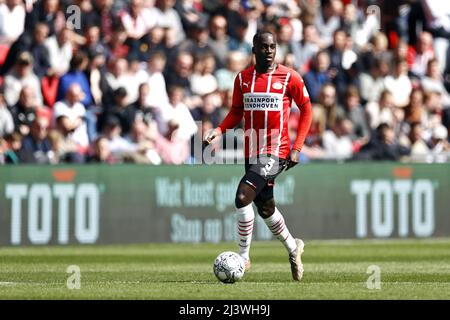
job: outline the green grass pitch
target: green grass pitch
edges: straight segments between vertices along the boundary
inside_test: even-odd
[[[251,252],[252,268],[244,277],[242,281],[234,284],[221,284],[215,277],[212,271],[213,261],[219,252],[236,249],[235,243],[206,244],[154,244],[91,246],[23,247],[0,247],[0,299],[201,299],[361,299],[450,299],[450,239],[429,239],[425,240],[363,240],[307,241],[303,258],[305,271],[303,280],[299,283],[291,280],[290,268],[284,247],[278,241],[262,242],[254,241]],[[71,275],[66,272],[69,265],[78,265],[81,271],[81,289],[67,289],[67,280]],[[367,289],[368,268],[371,264],[380,267],[381,289]]]

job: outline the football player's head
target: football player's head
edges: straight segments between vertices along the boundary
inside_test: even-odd
[[[276,36],[272,33],[268,31],[260,31],[255,34],[253,38],[253,46],[252,51],[255,56],[256,65],[262,69],[270,69],[275,63],[276,49],[277,45],[276,40]]]

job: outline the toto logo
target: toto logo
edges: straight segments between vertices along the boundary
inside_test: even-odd
[[[353,180],[350,187],[351,193],[355,195],[356,219],[356,235],[360,238],[367,237],[370,224],[372,234],[376,237],[388,237],[392,235],[394,231],[394,225],[398,225],[398,236],[403,237],[409,236],[411,231],[413,236],[422,237],[428,237],[432,235],[435,229],[435,203],[434,199],[435,191],[435,185],[432,180],[422,179],[415,180],[407,179],[388,180],[380,179],[375,180]]]
[[[26,230],[29,241],[33,244],[48,244],[54,235],[52,228],[53,211],[57,212],[56,238],[58,244],[67,244],[69,240],[69,221],[74,221],[73,227],[75,239],[80,243],[94,243],[98,240],[99,230],[100,192],[98,185],[91,183],[56,183],[52,184],[42,183],[25,184],[19,183],[6,184],[5,197],[11,201],[11,244],[18,245],[22,243],[22,230]],[[21,226],[24,221],[27,228]],[[70,219],[73,213],[74,218]]]

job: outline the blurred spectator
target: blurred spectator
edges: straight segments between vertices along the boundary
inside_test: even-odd
[[[215,60],[213,55],[211,53],[197,56],[195,61],[192,75],[190,76],[191,90],[193,94],[198,95],[205,95],[217,90],[218,86],[217,81],[213,74],[215,67]]]
[[[409,102],[405,109],[405,121],[409,123],[413,123],[418,122],[425,126],[426,116],[426,111],[424,105],[424,95],[422,89],[413,89],[410,95]]]
[[[188,38],[178,45],[177,50],[190,52],[194,57],[196,56],[205,55],[213,52],[213,50],[209,44],[209,33],[208,24],[206,20],[202,20],[193,26],[193,27]]]
[[[428,62],[427,71],[425,75],[421,81],[421,86],[425,92],[439,92],[442,98],[442,103],[446,106],[450,106],[450,95],[444,86],[443,81],[443,77],[439,69],[439,64],[437,59],[432,59]]]
[[[79,147],[80,152],[85,153],[87,150],[89,143],[88,133],[85,118],[86,110],[83,104],[81,103],[84,97],[84,94],[80,85],[76,83],[70,85],[64,100],[56,102],[53,109],[53,119],[55,126],[58,119],[63,118],[60,122],[60,126],[62,126],[65,132],[70,133],[73,140]]]
[[[385,123],[389,125],[394,126],[395,119],[394,112],[394,107],[395,109],[394,103],[393,96],[391,92],[387,90],[383,90],[381,94],[378,102],[374,101],[367,103],[366,107],[366,111],[368,119],[368,123],[371,129],[375,129],[377,127],[382,123]]]
[[[432,136],[430,141],[431,143],[431,150],[433,154],[439,154],[443,152],[450,152],[450,145],[447,139],[448,137],[448,132],[446,128],[442,125],[437,125],[433,130]]]
[[[126,43],[127,38],[127,34],[123,26],[119,24],[112,29],[112,33],[109,41],[106,43],[110,53],[112,59],[117,59],[124,58],[129,54],[130,48]]]
[[[361,140],[362,144],[368,141],[370,136],[370,132],[365,112],[363,108],[360,103],[360,98],[359,93],[357,88],[353,86],[349,86],[346,92],[345,101],[342,109],[339,110],[339,113],[348,118],[352,121],[353,125],[353,131],[352,133],[353,139]]]
[[[191,110],[192,115],[195,121],[202,121],[207,120],[212,122],[214,126],[218,126],[221,120],[219,108],[222,104],[220,95],[216,92],[212,92],[203,96],[201,105]]]
[[[166,66],[167,59],[162,52],[156,52],[148,59],[148,67],[147,71],[148,75],[147,83],[149,88],[149,92],[146,103],[150,106],[161,108],[168,104],[168,97],[166,88],[166,84],[163,72]]]
[[[130,152],[134,152],[137,148],[121,136],[122,131],[120,123],[120,119],[116,116],[110,113],[105,119],[102,132],[104,137],[108,140],[108,147],[112,155],[118,162],[124,153]]]
[[[114,20],[112,16],[113,12],[112,8],[114,0],[94,0],[93,3],[93,9],[90,13],[86,19],[86,25],[95,25],[100,26],[101,37],[105,43],[108,43],[111,39],[113,32],[114,24]]]
[[[344,97],[347,84],[345,80],[345,75],[343,65],[343,57],[346,46],[346,42],[347,36],[343,29],[339,29],[334,32],[332,44],[327,48],[329,54],[330,60],[330,71],[329,75],[335,85],[338,96],[338,100],[342,101]]]
[[[220,69],[216,71],[214,75],[217,80],[218,89],[222,91],[227,90],[233,90],[234,80],[238,73],[244,69],[247,64],[248,60],[246,56],[239,51],[230,51],[227,57],[226,67]]]
[[[4,136],[13,132],[15,126],[13,117],[4,102],[3,95],[0,98],[0,138]]]
[[[152,135],[151,130],[146,122],[143,117],[137,116],[134,120],[131,127],[130,133],[126,137],[130,144],[134,146],[136,151],[130,152],[126,155],[127,159],[126,161],[130,161],[134,163],[152,164],[157,165],[161,164],[162,160],[158,153],[155,149],[154,139]],[[150,126],[154,125],[154,123],[150,123]]]
[[[192,55],[188,52],[180,52],[177,56],[172,66],[170,63],[169,67],[164,75],[166,82],[166,87],[174,86],[174,85],[183,87],[190,91],[190,77],[192,73],[194,60]]]
[[[318,102],[313,108],[318,108],[322,109],[325,116],[325,128],[330,129],[334,126],[334,122],[336,118],[337,110],[337,99],[335,86],[329,83],[325,83],[321,88],[319,93]]]
[[[286,63],[285,61],[291,58],[296,59],[293,55],[293,48],[294,44],[293,37],[293,28],[288,19],[281,19],[278,24],[276,32],[277,42],[277,53],[276,60],[280,63]]]
[[[34,30],[35,26],[40,22],[45,23],[48,27],[50,37],[51,36],[60,32],[60,31],[64,26],[65,22],[65,18],[64,14],[61,10],[59,0],[42,0],[36,2],[33,6],[33,10],[27,13],[25,23],[25,30],[29,32]]]
[[[401,145],[396,142],[395,138],[395,134],[393,128],[386,124],[382,123],[378,127],[376,131],[376,135],[365,145],[361,149],[355,156],[356,160],[397,161],[403,156],[410,155],[410,149]]]
[[[19,156],[20,162],[27,163],[44,164],[48,164],[51,162],[52,152],[52,148],[49,140],[48,139],[48,132],[50,124],[48,119],[44,117],[38,117],[31,123],[30,133],[22,139],[22,146],[19,152]]]
[[[406,60],[396,60],[394,64],[394,71],[392,75],[389,75],[384,78],[384,84],[385,88],[389,90],[393,95],[394,99],[394,103],[396,107],[405,107],[409,102],[409,96],[412,90],[412,84],[407,74],[408,68]]]
[[[227,27],[227,21],[225,17],[221,15],[216,15],[211,18],[209,22],[210,36],[208,41],[208,45],[211,49],[215,56],[217,63],[217,68],[224,68],[226,64],[229,53],[229,43],[230,39],[226,33]]]
[[[149,104],[149,95],[150,89],[148,83],[144,83],[139,86],[139,97],[135,102],[130,105],[132,116],[133,122],[137,116],[141,117],[146,123],[155,122],[160,132],[165,132],[167,129],[167,124],[163,116],[163,112],[170,112],[170,108],[169,108],[167,103],[164,108],[155,107]]]
[[[377,33],[381,26],[379,21],[380,17],[379,15],[380,13],[375,10],[370,10],[369,6],[376,2],[370,1],[363,1],[363,7],[360,9],[368,14],[361,19],[365,20],[360,23],[356,28],[356,32],[352,34],[354,40],[356,45],[360,48],[366,46],[366,45],[374,34]]]
[[[352,36],[347,35],[346,37],[344,49],[342,57],[342,66],[344,70],[350,70],[354,65],[357,61],[358,57],[356,53],[353,49],[353,41],[351,37]]]
[[[84,163],[84,158],[82,154],[78,152],[77,143],[74,141],[70,131],[67,130],[67,123],[68,117],[62,116],[57,118],[56,123],[56,129],[49,132],[48,137],[50,143],[52,148],[52,155],[49,161],[53,164],[64,163]]]
[[[106,77],[106,60],[102,50],[100,47],[88,51],[88,56],[90,60],[86,72],[87,79],[88,79],[93,101],[96,106],[106,105],[110,104],[111,98],[110,90],[112,90],[109,86]]]
[[[163,136],[159,136],[154,140],[156,149],[161,158],[163,163],[168,164],[181,164],[188,160],[189,154],[189,141],[184,139],[180,139],[177,133],[179,126],[176,120],[173,119],[169,121],[167,133]]]
[[[108,59],[109,55],[109,53],[106,46],[100,36],[100,27],[95,25],[91,25],[86,28],[85,35],[85,40],[83,44],[80,48],[80,50],[84,52],[85,52],[88,56],[90,52],[96,52],[94,51],[101,52],[105,57],[105,59]]]
[[[2,159],[5,164],[19,164],[21,160],[20,159],[20,151],[22,148],[22,140],[23,138],[21,134],[17,132],[14,132],[9,135],[5,136],[4,141],[0,136],[0,165]],[[3,151],[1,150],[3,145]]]
[[[236,30],[236,36],[230,39],[229,45],[229,49],[232,51],[240,51],[244,54],[247,55],[251,55],[252,51],[252,45],[246,41],[245,37],[247,33],[249,27],[249,23],[248,22],[245,18],[241,17],[235,22],[237,23],[233,26]]]
[[[156,11],[158,23],[168,29],[172,29],[175,36],[175,44],[178,44],[185,39],[185,32],[184,32],[180,17],[178,13],[174,8],[176,1],[174,0],[155,0],[155,5],[157,9]]]
[[[318,105],[314,105],[313,110],[312,118],[311,127],[305,140],[305,144],[309,147],[321,147],[323,143],[323,135],[326,130],[326,120],[325,109]],[[299,116],[300,112],[294,108],[295,112],[291,112],[290,117],[289,126],[290,124],[290,133],[291,143],[295,142],[298,125]]]
[[[33,40],[29,49],[29,50],[33,57],[33,69],[35,74],[40,78],[44,77],[47,73],[50,67],[49,55],[49,51],[45,45],[45,40],[47,39],[49,31],[48,26],[44,23],[39,23],[34,27],[33,34]]]
[[[258,30],[263,28],[264,26],[262,19],[262,13],[264,9],[264,4],[259,0],[254,1],[250,0],[241,0],[240,14],[242,18],[243,17],[248,24],[248,29],[247,27],[246,32],[244,35],[244,40],[247,44],[252,45],[253,36]]]
[[[129,66],[128,61],[122,58],[123,59],[114,59],[110,61],[109,66],[109,70],[105,76],[107,83],[113,92],[114,91],[120,88],[123,88],[128,96],[130,101],[132,100],[134,101],[138,94],[138,89],[139,83],[137,79],[133,79],[129,73]]]
[[[180,18],[182,23],[183,29],[189,32],[193,27],[196,24],[202,19],[206,18],[205,17],[202,11],[202,5],[200,1],[190,0],[182,0],[176,1],[175,8]]]
[[[423,138],[423,134],[422,125],[418,122],[416,122],[411,124],[410,128],[410,132],[408,136],[410,145],[409,146],[411,150],[411,155],[414,159],[414,157],[421,159],[419,158],[426,156],[429,152],[430,150],[427,144]]]
[[[292,48],[295,59],[295,66],[299,70],[301,74],[305,74],[309,69],[309,65],[311,61],[317,54],[321,48],[324,48],[324,45],[321,40],[318,33],[317,29],[314,24],[310,24],[303,27],[303,35],[302,40],[298,43],[294,41]]]
[[[19,132],[24,136],[29,133],[31,123],[35,120],[37,111],[40,106],[39,102],[36,96],[36,93],[33,87],[26,85],[21,90],[18,102],[13,106],[11,108],[11,112],[14,116],[14,120],[15,130]]]
[[[128,75],[130,78],[130,82],[128,85],[127,93],[128,93],[130,102],[135,102],[138,97],[138,91],[139,85],[148,81],[149,74],[146,69],[146,64],[139,61],[136,56],[132,56],[127,59],[129,60]]]
[[[326,45],[331,45],[333,40],[333,35],[338,28],[340,27],[341,23],[341,16],[343,12],[343,5],[341,1],[337,0],[326,0],[322,1],[321,9],[316,16],[315,20],[315,24],[320,34],[321,40],[322,38]]]
[[[418,41],[416,47],[410,47],[408,53],[408,63],[409,69],[412,74],[420,78],[424,76],[427,68],[428,62],[435,57],[433,45],[433,40],[432,35],[428,32],[422,32],[419,36]]]
[[[77,83],[81,88],[84,94],[84,97],[82,101],[83,104],[86,108],[92,104],[92,97],[90,88],[89,81],[84,72],[88,65],[89,60],[87,55],[83,51],[79,51],[74,54],[70,62],[70,67],[68,72],[61,77],[58,86],[57,97],[57,101],[63,100],[65,98],[70,86],[74,83]]]
[[[381,32],[376,32],[370,40],[368,44],[366,50],[362,51],[361,58],[364,69],[370,70],[375,61],[385,62],[383,61],[392,61],[393,54],[388,51],[388,39],[386,35]],[[408,48],[407,44],[403,42],[399,42],[397,50],[397,59],[407,59],[407,52]],[[385,75],[384,72],[382,72],[383,76]],[[382,66],[380,64],[380,69]]]
[[[378,101],[382,92],[384,89],[384,83],[382,75],[381,66],[381,60],[377,59],[374,59],[371,64],[368,72],[363,72],[359,75],[360,85],[360,92],[363,102],[371,102]]]
[[[311,70],[304,75],[304,81],[312,102],[317,102],[320,90],[324,84],[331,81],[330,72],[330,59],[329,55],[327,51],[324,50],[317,53],[312,63]]]
[[[442,99],[440,93],[431,91],[432,92],[426,92],[424,96],[424,105],[425,109],[423,113],[423,121],[422,121],[424,128],[426,138],[432,136],[432,130],[438,126],[442,124],[443,107],[442,103]]]
[[[19,36],[23,33],[25,24],[25,14],[26,16],[25,7],[23,1],[19,0],[6,0],[0,4],[0,44],[8,47],[19,38]]]
[[[140,40],[139,48],[131,48],[129,55],[136,57],[141,61],[146,61],[157,52],[165,52],[166,48],[164,43],[165,39],[166,30],[162,27],[158,25],[156,25],[142,38]],[[166,53],[170,56],[170,51]],[[164,53],[164,57],[166,60],[166,56]]]
[[[66,27],[58,34],[47,38],[44,44],[47,49],[50,66],[52,73],[50,74],[60,77],[64,74],[69,70],[70,62],[72,58],[73,50],[72,40],[73,36],[73,32],[70,28]]]
[[[433,44],[437,58],[439,62],[439,68],[442,72],[449,63],[445,58],[445,54],[448,49],[450,49],[448,40],[450,37],[450,9],[444,2],[433,0],[425,0],[420,3],[424,12],[425,26],[434,37]]]
[[[448,132],[450,131],[450,108],[448,107],[442,111],[442,124],[446,127]]]
[[[17,58],[15,63],[12,69],[6,74],[5,79],[5,99],[8,106],[14,106],[19,99],[20,93],[24,86],[30,86],[35,92],[40,105],[42,102],[41,87],[39,79],[33,71],[33,58],[29,52],[22,52]]]
[[[352,3],[347,3],[344,8],[341,23],[341,27],[355,42],[359,47],[362,47],[368,39],[365,37],[357,37],[359,32],[361,32],[361,20],[358,14],[358,8]]]
[[[188,140],[196,133],[198,129],[196,124],[187,106],[183,102],[184,94],[184,90],[182,87],[178,87],[174,86],[169,88],[169,97],[170,105],[169,112],[166,112],[164,119],[167,123],[174,119],[178,123],[177,138],[181,140],[183,139]]]
[[[128,134],[130,130],[135,117],[136,112],[135,105],[129,103],[130,101],[129,97],[126,91],[123,87],[119,87],[119,88],[115,90],[113,94],[115,103],[108,111],[104,113],[109,114],[113,114],[119,119],[122,130],[121,134],[124,136]],[[141,100],[138,97],[137,101]]]
[[[323,145],[326,153],[326,157],[330,159],[348,159],[352,156],[353,152],[352,136],[353,134],[353,124],[351,120],[347,118],[342,118],[338,117],[335,122],[334,126],[332,130],[326,130],[323,135]]]
[[[156,16],[154,12],[144,6],[144,0],[130,0],[127,8],[119,13],[120,20],[125,29],[128,38],[134,40],[138,40],[144,36],[155,24],[158,18]]]
[[[116,163],[116,161],[113,156],[109,147],[109,142],[107,138],[103,136],[98,136],[93,143],[92,152],[87,159],[88,164],[89,163],[104,163],[111,164]]]

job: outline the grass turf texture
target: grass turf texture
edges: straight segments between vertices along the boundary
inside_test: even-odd
[[[299,283],[291,280],[290,268],[284,247],[278,242],[254,242],[251,250],[252,268],[244,277],[242,281],[234,284],[222,284],[215,277],[212,271],[213,260],[221,251],[236,250],[234,243],[209,244],[157,244],[90,246],[0,248],[0,299],[220,299],[420,299],[450,299],[450,239],[412,240],[307,241],[303,258],[305,271],[303,280]],[[370,274],[365,273],[370,265],[378,265],[381,270],[381,290],[369,290],[365,285]],[[69,275],[66,270],[69,265],[78,265],[81,270],[81,289],[69,290],[66,285]]]

